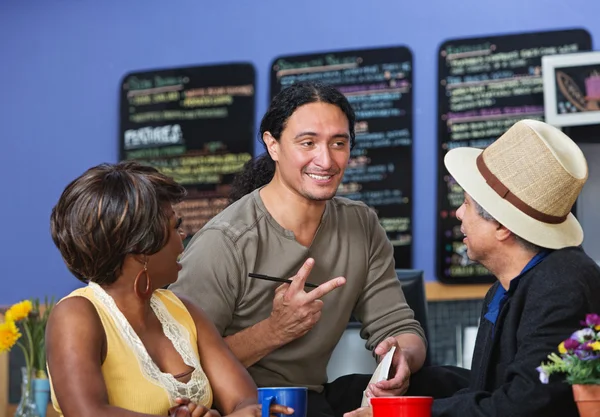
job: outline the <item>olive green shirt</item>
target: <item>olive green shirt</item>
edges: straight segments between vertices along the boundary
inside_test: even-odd
[[[281,227],[267,211],[257,189],[234,203],[212,219],[192,238],[182,257],[183,268],[176,283],[170,287],[173,291],[191,298],[208,314],[224,337],[234,334],[267,318],[271,313],[274,290],[281,284],[247,277],[250,272],[285,278],[293,277],[308,257],[315,258],[315,264],[306,282],[320,284],[339,276],[345,277],[347,281],[345,285],[332,291],[322,298],[324,304],[320,321],[305,335],[275,350],[247,369],[258,386],[304,386],[320,392],[327,379],[326,368],[331,355],[347,326],[351,314],[362,323],[360,335],[366,340],[366,347],[371,350],[387,337],[405,333],[415,333],[424,339],[423,331],[406,302],[394,268],[393,248],[378,220],[376,213],[363,203],[339,197],[328,201],[318,230],[311,245],[307,248],[296,241],[293,233]]]

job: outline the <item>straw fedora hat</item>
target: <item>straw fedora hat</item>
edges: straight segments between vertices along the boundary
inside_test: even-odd
[[[451,149],[443,159],[449,172],[463,189],[468,194],[500,223],[516,235],[538,246],[553,249],[580,245],[583,240],[583,230],[571,210],[588,177],[587,163],[582,151],[568,136],[558,129],[543,122],[532,120],[521,120],[508,129],[501,137],[484,150],[466,147]]]

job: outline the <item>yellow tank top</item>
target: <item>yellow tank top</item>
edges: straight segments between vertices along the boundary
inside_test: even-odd
[[[210,408],[212,404],[212,391],[208,380],[201,366],[197,346],[197,330],[194,322],[186,307],[170,290],[156,290],[151,297],[151,306],[162,325],[164,333],[170,340],[186,364],[194,369],[190,381],[184,383],[177,380],[170,374],[162,372],[150,357],[138,336],[118,308],[112,298],[97,284],[91,283],[86,287],[75,290],[65,298],[79,296],[86,298],[94,305],[103,325],[107,342],[107,351],[106,358],[101,368],[106,385],[109,404],[118,407],[141,413],[165,416],[177,397],[185,397],[196,403]],[[52,403],[56,411],[63,416],[53,390],[51,374],[50,378]]]

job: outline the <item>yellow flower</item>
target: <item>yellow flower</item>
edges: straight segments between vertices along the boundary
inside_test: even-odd
[[[7,312],[5,316],[7,321],[18,321],[28,317],[29,314],[32,309],[32,304],[30,300],[26,300],[13,305]]]
[[[592,347],[594,351],[600,351],[600,341],[596,341],[596,342],[590,344],[590,347]]]
[[[559,346],[558,347],[559,352],[562,354],[568,353],[567,352],[567,350],[566,350],[564,342],[561,342]]]
[[[594,327],[594,328],[596,331],[600,331],[600,324],[595,326]]]
[[[0,324],[0,353],[10,350],[21,336],[21,334],[13,321],[7,321],[4,323]]]

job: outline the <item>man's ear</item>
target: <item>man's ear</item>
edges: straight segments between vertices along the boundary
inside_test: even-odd
[[[497,240],[501,241],[505,241],[513,235],[513,233],[508,229],[504,226],[498,222],[497,227],[495,233]]]
[[[279,143],[271,134],[271,133],[267,131],[263,134],[262,138],[270,155],[272,160],[274,161],[278,161]]]

